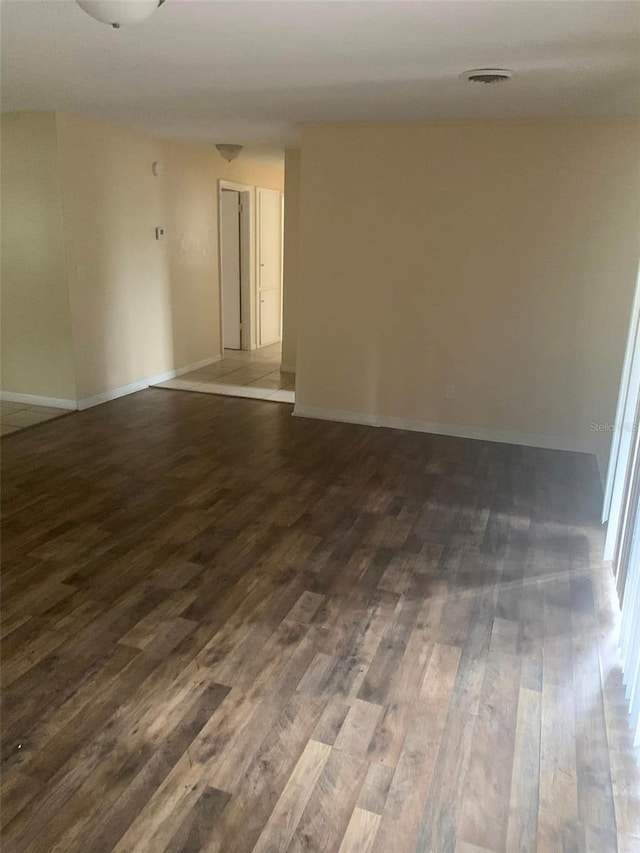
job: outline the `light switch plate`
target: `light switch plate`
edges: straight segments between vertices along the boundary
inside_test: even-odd
[[[164,228],[160,227],[156,227],[155,232],[156,240],[160,241],[164,239]]]

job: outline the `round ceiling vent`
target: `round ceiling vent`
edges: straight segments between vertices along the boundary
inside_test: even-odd
[[[507,69],[485,68],[480,69],[475,69],[463,72],[460,77],[466,81],[488,84],[496,83],[508,80],[513,77],[513,72]]]

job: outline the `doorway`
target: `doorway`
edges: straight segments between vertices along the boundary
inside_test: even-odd
[[[278,190],[243,185],[218,180],[218,197],[220,358],[160,383],[156,387],[293,404],[295,400],[295,379],[292,373],[281,371],[282,295],[283,197]]]
[[[251,351],[281,342],[282,324],[282,194],[277,190],[247,186],[221,180],[218,184],[220,304],[220,330],[222,351]]]
[[[220,338],[221,350],[253,350],[256,346],[255,285],[255,230],[254,226],[255,188],[219,179],[218,186],[219,293],[220,301]]]

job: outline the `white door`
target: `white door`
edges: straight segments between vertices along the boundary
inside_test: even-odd
[[[259,325],[259,346],[263,346],[279,341],[281,333],[281,195],[275,190],[257,188],[258,273]]]
[[[220,240],[222,285],[223,343],[224,348],[233,349],[241,349],[241,259],[240,230],[240,192],[222,189],[220,203]]]

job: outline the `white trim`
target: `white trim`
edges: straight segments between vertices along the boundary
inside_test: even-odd
[[[293,404],[295,400],[295,391],[283,389],[275,390],[249,386],[209,383],[197,383],[185,382],[178,379],[170,383],[166,382],[159,386],[163,389],[236,397],[275,402],[284,402]]]
[[[27,405],[37,405],[68,410],[76,410],[76,400],[53,398],[19,393],[0,391],[0,400],[7,402],[20,403]]]
[[[77,408],[81,411],[95,406],[145,389],[149,387],[199,369],[218,362],[222,360],[222,354],[173,370],[124,386],[119,387],[78,401]]]
[[[38,405],[75,411],[87,409],[100,404],[147,388],[158,383],[172,379],[221,361],[224,356],[220,354],[185,366],[124,386],[100,393],[91,397],[79,400],[61,399],[19,393],[0,391],[0,400],[5,402],[22,403],[26,405]]]
[[[618,473],[618,465],[622,469],[628,461],[628,442],[621,442],[625,417],[628,413],[629,398],[633,367],[634,353],[637,347],[640,318],[640,267],[639,267],[630,319],[623,365],[622,370],[608,465],[602,513],[602,524],[606,523],[610,516],[614,490]],[[632,399],[631,403],[634,407],[636,401]],[[633,393],[637,394],[637,387]],[[618,513],[616,508],[616,517]]]
[[[629,489],[632,467],[637,449],[637,434],[636,423],[640,406],[640,330],[637,317],[632,313],[629,325],[629,331],[622,374],[612,442],[603,510],[603,521],[606,515],[607,526],[603,554],[604,561],[618,559],[618,549],[627,520],[627,509],[630,496]],[[637,311],[639,306],[636,291],[632,312]],[[640,271],[636,285],[636,289],[640,283]],[[618,442],[615,442],[617,432]]]
[[[366,413],[325,409],[300,404],[296,404],[293,412],[294,416],[379,427],[391,428],[464,438],[549,449],[588,453],[593,453],[587,442],[576,439],[572,440],[544,434],[528,434],[494,429],[451,425]]]
[[[222,179],[218,179],[218,185],[220,189],[226,189],[241,192],[254,190],[253,186],[235,182]]]
[[[256,204],[255,211],[255,298],[256,324],[256,343],[258,349],[281,342],[282,336],[283,276],[283,230],[282,207],[279,225],[279,240],[280,246],[278,279],[279,323],[279,337],[268,341],[262,341],[260,298],[261,289],[260,284],[261,279],[260,272],[261,262],[260,262],[262,194],[267,193],[275,193],[278,197],[280,207],[282,203],[282,194],[280,190],[263,187],[255,187]]]
[[[288,365],[290,364],[281,363],[280,366],[280,371],[285,373],[294,374],[294,376],[296,372],[295,365]]]
[[[170,372],[172,375],[167,375],[167,379],[174,378],[210,365],[218,362],[223,359],[222,353],[219,355],[205,359],[195,363],[182,367]],[[158,380],[162,382],[167,380]]]
[[[221,195],[224,190],[238,191],[242,195],[241,230],[240,236],[241,252],[241,310],[242,314],[241,349],[249,351],[256,349],[257,343],[255,309],[256,271],[255,248],[255,187],[218,178],[217,207],[218,274],[219,308],[219,323],[221,347],[224,351],[223,302],[221,230]]]
[[[78,401],[77,406],[78,410],[82,411],[100,404],[146,389],[152,382],[163,381],[162,379],[156,378],[150,380],[144,380],[104,392]]]

